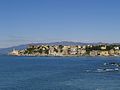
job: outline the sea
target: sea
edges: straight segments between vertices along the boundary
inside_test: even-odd
[[[114,66],[117,65],[114,63],[120,63],[120,57],[28,57],[6,56],[0,56],[0,90],[120,90],[120,77],[119,64],[118,66]]]

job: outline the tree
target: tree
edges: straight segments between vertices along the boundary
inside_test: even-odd
[[[49,54],[49,49],[45,49],[45,54]]]
[[[55,47],[54,50],[57,54],[58,52],[58,51]]]
[[[60,52],[64,51],[63,50],[64,45],[63,47],[63,45],[59,45]]]
[[[43,51],[44,50],[40,49],[37,51],[41,54]]]

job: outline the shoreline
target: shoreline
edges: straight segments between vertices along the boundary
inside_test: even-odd
[[[120,56],[93,56],[85,55],[81,56],[77,55],[66,55],[60,56],[48,55],[37,55],[39,56],[35,55],[8,55],[6,56],[10,56],[23,57],[120,57]]]

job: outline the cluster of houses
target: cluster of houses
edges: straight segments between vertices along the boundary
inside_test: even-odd
[[[93,50],[89,52],[89,54],[90,56],[120,56],[120,47],[119,46],[114,46],[112,48],[109,48],[109,47],[111,47],[111,45],[109,45],[107,46],[107,45],[103,45],[100,47],[100,50]],[[107,48],[108,47],[108,48]]]
[[[28,48],[27,48],[23,50],[14,50],[8,54],[11,54],[9,55],[25,56],[120,56],[120,47],[118,46],[108,45],[96,45],[98,46],[91,45],[87,45],[79,46],[81,45],[74,46],[66,45],[68,46],[60,45],[51,45],[53,46],[49,45],[29,45]],[[99,48],[97,47],[99,46]]]

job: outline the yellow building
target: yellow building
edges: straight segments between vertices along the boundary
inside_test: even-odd
[[[100,51],[99,55],[100,53],[100,56],[109,56],[109,51]]]
[[[115,55],[115,52],[112,48],[109,52],[109,53],[111,56]]]
[[[120,50],[115,50],[115,54],[117,55],[120,55]]]
[[[94,51],[90,51],[90,56],[97,56],[98,55],[98,51],[92,50]]]

